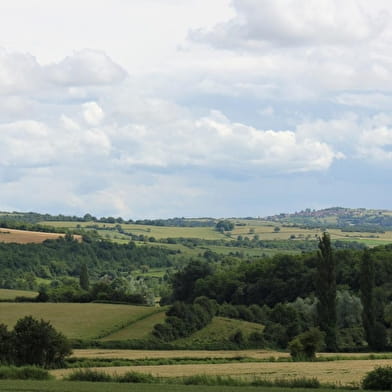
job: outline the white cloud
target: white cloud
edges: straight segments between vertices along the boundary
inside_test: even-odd
[[[95,102],[86,102],[83,106],[83,115],[85,120],[87,124],[94,126],[96,126],[100,124],[104,117],[104,113],[101,107]]]
[[[229,21],[217,25],[210,31],[194,31],[190,37],[199,40],[206,40],[214,45],[231,48],[238,47],[253,50],[259,50],[271,44],[285,46],[322,45],[351,45],[356,43],[374,39],[380,35],[388,23],[389,11],[389,4],[384,1],[375,1],[370,8],[365,0],[347,0],[343,2],[336,0],[310,0],[305,2],[301,0],[233,0],[233,6],[237,13],[235,17]]]
[[[61,85],[74,86],[99,85],[112,84],[123,80],[126,76],[125,70],[115,63],[103,52],[95,50],[89,50],[85,49],[65,58],[61,62],[45,67],[48,74],[48,79]]]

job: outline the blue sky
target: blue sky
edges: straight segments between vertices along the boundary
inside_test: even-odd
[[[121,216],[125,218],[258,216],[303,209],[336,206],[378,208],[390,208],[392,156],[392,4],[386,0],[347,0],[343,2],[335,0],[111,0],[57,0],[2,0],[0,19],[0,210],[33,211],[82,215],[88,211],[97,216]]]

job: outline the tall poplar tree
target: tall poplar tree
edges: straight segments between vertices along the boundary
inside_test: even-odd
[[[84,262],[81,267],[79,280],[80,286],[82,289],[87,291],[89,288],[89,276],[87,266]]]
[[[321,238],[319,238],[316,286],[316,295],[319,300],[317,306],[318,324],[321,330],[325,332],[325,339],[326,349],[329,351],[337,351],[336,334],[336,326],[337,322],[336,307],[336,261],[333,254],[330,237],[328,233],[324,232]]]

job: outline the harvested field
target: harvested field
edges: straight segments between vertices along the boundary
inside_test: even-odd
[[[57,233],[52,233],[29,231],[12,229],[4,228],[0,228],[0,242],[11,243],[18,243],[22,244],[27,243],[40,243],[48,239],[56,239],[65,236],[65,234]],[[81,235],[74,235],[74,238],[80,241],[82,240]]]
[[[245,357],[261,359],[267,359],[272,357],[276,358],[283,357],[289,357],[288,353],[264,350],[219,350],[215,351],[203,350],[122,350],[100,349],[75,349],[73,356],[87,358],[99,358],[122,359],[134,359],[157,358],[222,358]]]
[[[270,379],[282,378],[315,377],[321,382],[342,385],[355,385],[359,384],[364,375],[378,366],[392,365],[392,360],[345,360],[341,361],[321,362],[275,362],[253,363],[207,364],[177,365],[143,366],[131,366],[99,368],[92,368],[106,373],[120,375],[130,371],[150,374],[154,376],[165,377],[176,377],[198,375],[202,374],[209,375],[216,375],[249,378],[256,377]],[[60,369],[50,372],[57,378],[61,378],[69,374],[74,369]]]

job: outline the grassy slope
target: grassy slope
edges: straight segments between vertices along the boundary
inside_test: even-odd
[[[109,392],[107,391],[119,392],[201,392],[287,392],[287,388],[242,387],[220,386],[197,386],[150,384],[127,384],[80,382],[50,381],[30,381],[8,380],[0,380],[0,390],[12,392],[65,392]],[[336,389],[290,389],[291,392],[310,392],[314,391],[325,392],[329,391],[342,392],[342,390]]]
[[[32,298],[37,296],[38,293],[33,291],[16,290],[4,289],[0,289],[0,299],[3,300],[13,300],[17,297],[21,297],[20,296]]]
[[[4,323],[12,327],[18,319],[27,315],[31,315],[37,318],[41,318],[52,323],[54,327],[70,338],[91,339],[103,337],[126,326],[142,317],[156,312],[157,308],[138,306],[106,304],[89,304],[57,303],[0,303],[0,323]]]
[[[216,344],[220,343],[224,345],[229,339],[232,334],[239,330],[246,336],[253,332],[262,332],[263,328],[260,324],[252,323],[240,320],[237,320],[220,317],[215,317],[211,323],[204,328],[194,333],[190,337],[179,339],[174,343],[177,343],[187,345],[210,344]]]
[[[147,317],[137,321],[118,331],[114,333],[107,336],[101,340],[105,341],[116,340],[141,339],[149,336],[155,324],[160,323],[164,321],[166,315],[164,309]]]

